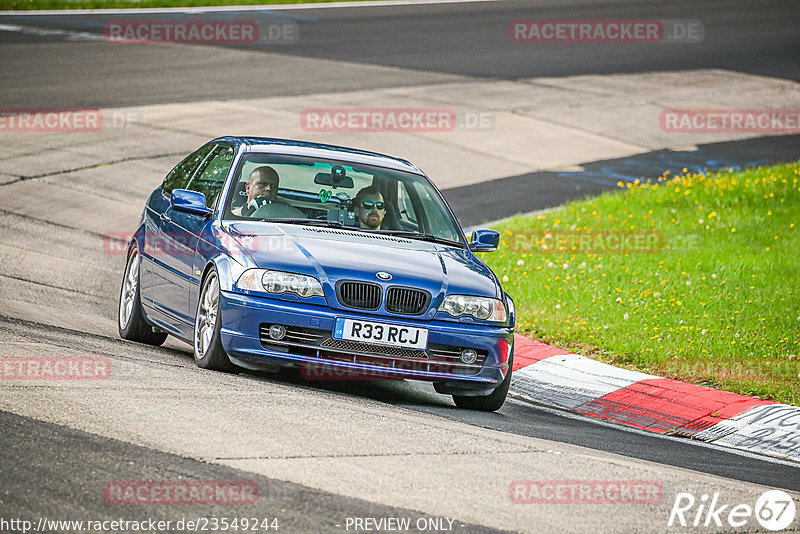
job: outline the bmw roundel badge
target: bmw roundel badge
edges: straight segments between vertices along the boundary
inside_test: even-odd
[[[376,273],[377,278],[384,281],[389,280],[393,277],[389,274],[389,273],[381,271]]]

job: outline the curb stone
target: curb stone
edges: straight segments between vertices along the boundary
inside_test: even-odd
[[[763,400],[611,366],[516,334],[513,372],[510,393],[524,399],[553,406],[579,414],[661,434],[676,435],[733,448],[800,462],[800,407]]]

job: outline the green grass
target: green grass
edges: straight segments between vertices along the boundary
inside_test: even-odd
[[[0,0],[0,10],[49,10],[72,9],[99,9],[122,8],[150,8],[173,7],[220,6],[282,4],[311,3],[326,3],[340,0],[304,0],[300,3],[296,0]]]
[[[573,203],[540,216],[517,216],[496,226],[502,237],[499,250],[483,257],[501,278],[517,306],[519,332],[606,362],[662,376],[797,405],[800,401],[800,163],[744,171],[703,175],[662,176],[657,183],[629,184],[627,190]],[[638,253],[622,253],[601,245],[616,243],[607,236],[640,234]]]

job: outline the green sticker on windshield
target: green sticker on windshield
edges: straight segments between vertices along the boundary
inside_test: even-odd
[[[326,202],[330,199],[332,195],[332,191],[324,189],[323,189],[321,190],[320,190],[318,195],[322,203]]]

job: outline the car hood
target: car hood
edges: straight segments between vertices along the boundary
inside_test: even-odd
[[[257,222],[238,222],[227,225],[228,232],[246,248],[259,267],[311,275],[319,279],[325,290],[326,296],[333,296],[336,282],[340,280],[357,280],[378,283],[385,286],[406,286],[424,289],[430,292],[436,305],[446,294],[465,294],[499,298],[501,290],[496,278],[490,269],[467,250],[428,242],[372,233],[332,228]],[[391,280],[383,281],[376,276],[381,271],[391,274]]]

